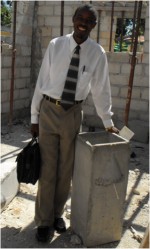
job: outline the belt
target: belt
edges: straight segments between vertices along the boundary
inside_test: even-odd
[[[58,100],[50,97],[44,94],[43,97],[47,100],[53,103],[58,106],[61,106],[61,100]],[[83,102],[83,100],[79,100],[81,101],[74,101],[74,104],[78,104]]]

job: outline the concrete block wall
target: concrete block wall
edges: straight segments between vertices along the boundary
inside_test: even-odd
[[[18,1],[17,4],[16,32],[16,48],[15,69],[14,92],[14,98],[13,107],[14,111],[13,113],[13,117],[18,117],[20,118],[29,115],[30,95],[30,88],[31,66],[31,56],[32,34],[33,15],[34,5],[34,1],[29,2],[27,1]],[[9,45],[3,44],[2,47],[2,75],[1,79],[2,79],[1,85],[2,95],[1,101],[2,119],[2,123],[8,123],[8,118],[10,106],[9,102],[10,96],[11,73],[12,57],[12,50]]]
[[[47,47],[51,39],[60,36],[61,16],[61,1],[35,1],[34,27],[33,28],[33,43],[32,56],[33,58],[31,68],[32,66],[32,80],[31,78],[32,94],[34,89],[38,75],[41,64],[42,59],[45,53]],[[76,8],[82,1],[65,1],[64,16],[64,26],[63,31],[64,35],[72,32],[72,16]]]
[[[138,140],[142,142],[148,142],[149,118],[149,86],[148,63],[149,65],[148,58],[148,46],[149,42],[146,40],[144,47],[144,54],[142,63],[141,60],[141,53],[138,54],[139,60],[138,64],[136,64],[132,92],[132,96],[129,115],[129,125],[132,130],[136,133],[141,133],[141,137],[138,136]],[[125,113],[126,101],[128,90],[129,78],[131,67],[129,60],[129,53],[115,53],[107,52],[108,63],[109,67],[109,71],[111,87],[112,99],[112,110],[114,113],[113,118],[115,125],[120,128],[124,125]],[[91,94],[89,94],[88,98],[87,98],[83,107],[84,113],[84,124],[89,125],[87,126],[104,127],[101,121],[98,117],[93,103]],[[139,126],[136,128],[136,124]]]
[[[135,134],[134,139],[143,142],[148,142],[149,132],[149,68],[149,21],[148,6],[146,11],[142,13],[142,18],[145,12],[146,19],[145,30],[144,54],[137,52],[137,63],[135,69],[133,85],[132,94],[129,117],[129,127],[133,130]],[[129,54],[125,52],[120,53],[107,52],[110,79],[112,96],[112,110],[114,113],[113,119],[116,125],[120,128],[124,125],[124,121],[126,101],[128,90],[129,77],[131,68],[131,64],[130,63],[131,59]],[[101,120],[97,116],[92,100],[91,94],[90,93],[83,107],[84,111],[84,123],[89,126],[103,127]]]

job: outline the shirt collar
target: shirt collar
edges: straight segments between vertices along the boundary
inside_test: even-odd
[[[75,41],[73,37],[73,31],[70,37],[70,49],[71,53],[72,53],[77,45],[78,45]],[[86,41],[81,44],[80,45],[81,49],[83,49],[87,44],[89,40],[89,36]]]

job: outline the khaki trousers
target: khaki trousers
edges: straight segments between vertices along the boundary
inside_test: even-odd
[[[36,199],[35,210],[35,221],[37,226],[52,226],[54,221],[54,217],[61,217],[63,212],[64,206],[67,200],[70,188],[70,184],[72,176],[74,161],[75,139],[79,131],[81,123],[81,104],[78,104],[66,111],[60,106],[54,104],[43,98],[41,106],[39,124],[39,142],[41,154],[42,161],[42,165],[41,174],[38,184],[38,190]]]

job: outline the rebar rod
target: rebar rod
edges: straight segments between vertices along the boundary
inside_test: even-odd
[[[10,104],[9,117],[9,121],[8,126],[9,124],[9,130],[11,129],[13,116],[13,109],[14,93],[14,87],[15,71],[15,66],[16,50],[16,21],[17,5],[17,1],[14,1],[14,6],[13,23],[13,35],[12,52],[12,60],[11,71],[11,75],[10,92]]]
[[[133,48],[133,45],[135,33],[135,27],[136,19],[137,5],[137,1],[135,1],[134,10],[133,23],[132,37],[130,51],[131,52]]]
[[[136,55],[138,39],[140,23],[141,14],[142,6],[142,1],[139,1],[138,9],[137,22],[135,37],[135,40],[133,50],[133,54],[131,60],[131,66],[129,80],[128,86],[128,90],[126,102],[125,113],[125,125],[128,126],[128,122],[129,116],[130,107],[132,92],[134,76],[135,67],[136,63]]]
[[[109,51],[111,51],[112,43],[112,35],[113,27],[113,23],[114,9],[114,1],[112,1],[112,5],[111,16],[111,24],[110,37],[109,47]]]
[[[101,10],[99,10],[98,13],[98,22],[97,35],[97,43],[99,43],[100,33],[100,20],[101,14]]]
[[[60,30],[60,36],[63,36],[64,20],[64,1],[61,1],[61,17]]]
[[[123,30],[124,16],[124,11],[122,11],[122,15],[121,24],[121,33],[120,46],[120,53],[122,50],[123,36]]]

